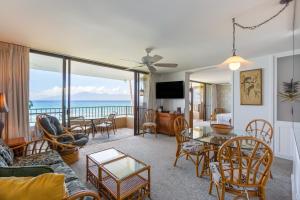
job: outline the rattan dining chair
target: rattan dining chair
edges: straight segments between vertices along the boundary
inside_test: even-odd
[[[271,146],[273,135],[273,128],[271,124],[267,121],[263,119],[254,119],[248,123],[245,130],[248,132],[252,133],[257,138],[262,140],[268,144],[270,146]],[[270,170],[270,178],[274,179],[273,178],[272,172]]]
[[[144,116],[145,122],[143,123],[142,127],[143,133],[142,131],[143,138],[146,131],[150,131],[150,132],[155,134],[155,137],[157,137],[157,132],[156,115],[156,111],[152,109],[148,109],[147,111],[146,109]]]
[[[269,145],[271,145],[272,140],[273,136],[273,128],[271,124],[267,121],[263,119],[255,119],[251,121],[250,121],[246,127],[245,131],[246,130],[248,132],[254,133],[256,138],[260,139],[267,143]]]
[[[182,131],[189,128],[188,122],[187,122],[183,116],[178,116],[174,121],[174,129],[176,138],[177,146],[176,154],[176,158],[174,162],[174,167],[176,166],[177,162],[180,157],[186,157],[186,159],[190,159],[195,165],[196,175],[198,178],[199,174],[199,166],[203,158],[205,160],[206,153],[204,145],[202,143],[190,140],[182,134]],[[204,168],[204,163],[203,166]]]
[[[270,169],[273,159],[273,153],[268,144],[257,138],[250,136],[244,136],[242,137],[236,137],[225,142],[218,151],[218,161],[210,163],[211,173],[211,180],[209,190],[209,194],[211,194],[213,184],[215,184],[219,200],[224,200],[225,196],[225,191],[236,195],[247,194],[247,196],[256,196],[263,200],[266,199],[265,189],[270,173]],[[244,151],[251,153],[245,155]],[[252,143],[251,147],[247,145]]]

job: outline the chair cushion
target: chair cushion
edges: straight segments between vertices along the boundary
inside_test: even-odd
[[[14,154],[12,150],[6,145],[2,139],[0,139],[0,157],[2,157],[2,159],[0,159],[5,161],[7,165],[11,165],[13,164]]]
[[[221,183],[222,179],[221,172],[220,174],[219,162],[214,162],[210,163],[210,168],[212,175],[213,182],[214,182],[217,184]],[[228,188],[236,190],[242,190],[255,191],[258,189],[255,187],[239,187],[241,186],[231,184],[226,182],[225,185],[226,188]],[[226,164],[223,164],[223,169],[225,169],[224,174],[226,179],[227,178],[231,178],[228,176],[230,176],[226,169],[231,169],[230,164]],[[238,180],[239,169],[236,166],[233,172],[234,172],[234,177],[233,175],[234,180]],[[246,178],[246,177],[243,173],[241,176],[242,182],[245,182]],[[246,170],[245,173],[246,175]]]
[[[147,122],[143,123],[143,126],[156,126],[156,123],[152,122]]]
[[[57,135],[60,135],[64,133],[63,127],[62,126],[57,118],[53,116],[48,116],[49,119],[51,124],[56,128]]]
[[[87,135],[81,134],[76,134],[74,135],[75,141],[73,144],[75,144],[77,146],[84,146],[88,141],[89,140]]]
[[[42,119],[41,117],[40,123],[43,128],[49,133],[53,135],[58,135],[58,133],[56,127],[52,124],[48,118],[49,117],[43,117]]]
[[[190,153],[194,153],[192,154],[198,153],[202,151],[203,151],[204,147],[204,145],[198,142],[194,141],[187,141],[189,142],[184,142],[182,145],[182,149],[187,152]]]
[[[57,151],[50,151],[44,153],[36,154],[24,157],[16,157],[16,159],[14,161],[14,166],[23,166],[40,165],[50,165],[58,163],[63,162],[62,158],[61,157]]]
[[[79,134],[75,134],[73,135],[75,140],[75,141],[70,137],[60,137],[58,140],[58,142],[65,144],[73,144],[77,146],[84,146],[88,141],[88,137],[87,135],[78,133]]]

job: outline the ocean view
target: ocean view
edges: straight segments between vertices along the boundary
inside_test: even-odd
[[[90,100],[77,100],[75,101],[71,101],[71,107],[88,107],[107,106],[131,106],[131,102],[126,100],[117,100],[119,101],[113,100],[109,101],[105,100],[100,101]],[[31,101],[32,103],[32,105],[31,109],[44,108],[61,108],[62,102],[58,100],[33,100],[35,101]]]

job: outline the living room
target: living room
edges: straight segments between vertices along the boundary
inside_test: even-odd
[[[300,33],[300,0],[250,0],[243,2],[232,0],[224,2],[216,1],[157,1],[60,1],[12,0],[3,2],[0,11],[0,137],[0,200],[19,199],[25,200],[38,199],[53,200],[98,199],[151,199],[155,200],[200,199],[300,199]]]

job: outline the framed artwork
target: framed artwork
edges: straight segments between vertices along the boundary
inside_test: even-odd
[[[262,69],[254,69],[256,70],[241,71],[240,74],[240,101],[241,105],[262,105]]]

